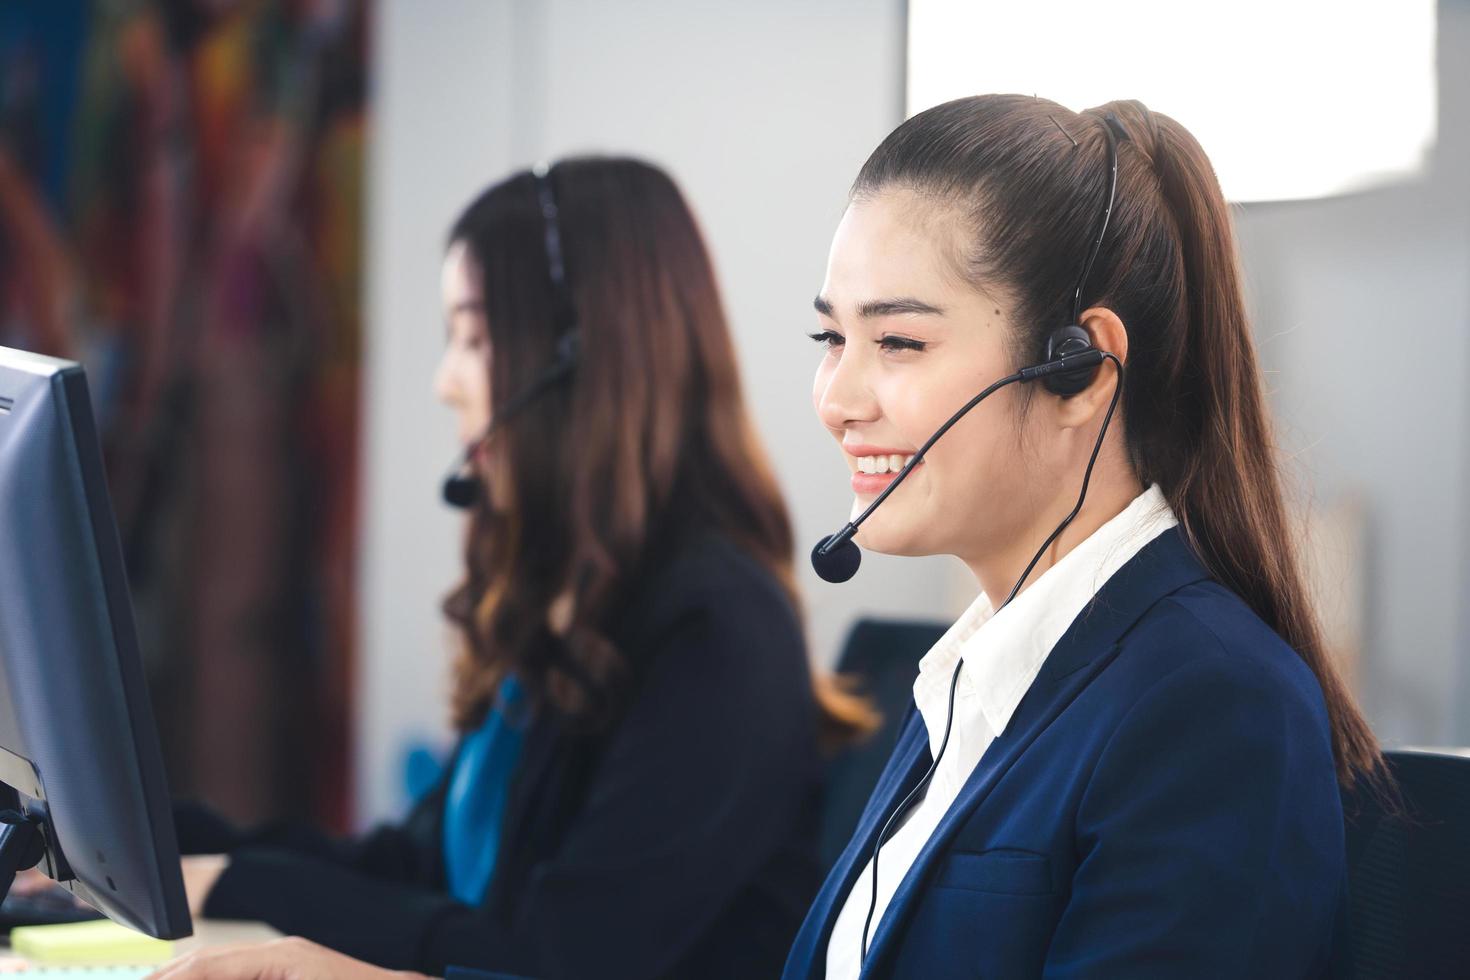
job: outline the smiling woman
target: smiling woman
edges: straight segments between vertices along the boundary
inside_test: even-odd
[[[812,402],[852,474],[854,522],[862,546],[894,555],[954,554],[971,569],[981,593],[920,664],[913,711],[853,840],[829,876],[787,962],[786,978],[851,977],[1318,975],[1327,968],[1345,868],[1339,785],[1383,785],[1377,745],[1327,659],[1289,546],[1261,387],[1239,285],[1228,213],[1202,149],[1177,122],[1124,101],[1079,114],[1033,97],[984,95],[923,111],[893,132],[865,163],[835,236],[816,308],[821,348]]]

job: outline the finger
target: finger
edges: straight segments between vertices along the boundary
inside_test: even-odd
[[[197,951],[163,965],[159,970],[149,976],[146,980],[199,980],[226,976],[220,970],[220,961],[229,959],[246,947],[233,946]]]
[[[211,951],[203,951],[190,954],[170,961],[148,976],[145,980],[180,980],[185,977],[205,975],[198,970],[200,961],[207,959]]]
[[[199,954],[192,954],[166,963],[157,970],[147,976],[144,980],[176,980],[180,977],[186,975],[191,966],[191,962]]]

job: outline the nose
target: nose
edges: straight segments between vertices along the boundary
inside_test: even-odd
[[[442,356],[436,368],[432,383],[432,387],[435,395],[442,403],[452,406],[458,403],[458,387],[454,382],[453,373],[451,369],[449,352],[447,350]]]
[[[818,416],[825,426],[832,430],[840,430],[855,423],[875,421],[881,413],[866,377],[866,366],[858,352],[844,350],[840,356],[825,362],[818,374],[816,395]]]

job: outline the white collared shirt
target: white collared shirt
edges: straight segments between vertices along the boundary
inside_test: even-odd
[[[962,660],[948,745],[927,789],[882,848],[876,905],[869,933],[870,946],[891,898],[992,741],[1003,731],[1053,648],[1106,581],[1156,537],[1178,523],[1159,487],[1154,484],[1132,501],[1127,508],[1070,551],[998,613],[983,592],[920,662],[913,696],[929,733],[931,757],[939,752],[944,737],[951,679],[957,663]],[[826,980],[851,980],[859,975],[863,926],[872,894],[871,858],[848,894],[831,932],[827,949]]]

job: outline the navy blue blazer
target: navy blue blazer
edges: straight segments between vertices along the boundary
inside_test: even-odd
[[[873,936],[862,976],[906,978],[1119,977],[1298,977],[1324,974],[1329,964],[1334,918],[1345,895],[1344,830],[1325,706],[1318,682],[1294,651],[1228,590],[1211,580],[1176,529],[1160,535],[1109,580],[1059,641],[1004,732],[990,746],[897,891]],[[807,915],[784,970],[787,980],[824,977],[829,934],[842,903],[868,859],[880,824],[931,764],[925,725],[913,709],[851,841]]]

